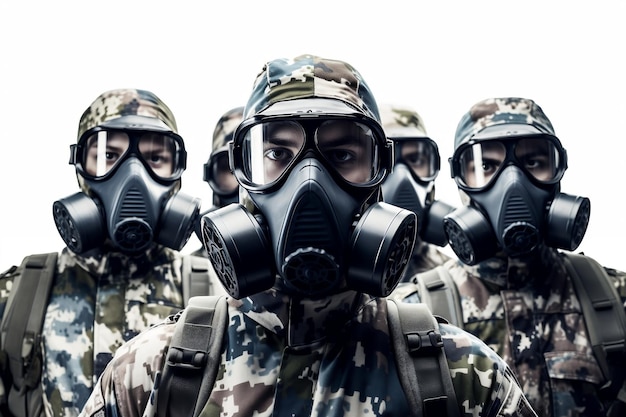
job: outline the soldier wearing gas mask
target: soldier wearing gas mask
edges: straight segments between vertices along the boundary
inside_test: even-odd
[[[444,266],[458,292],[461,327],[483,340],[508,362],[515,371],[527,397],[540,416],[569,417],[574,410],[578,416],[606,416],[617,395],[620,383],[606,390],[608,366],[603,367],[604,355],[594,351],[590,332],[602,324],[587,324],[581,294],[574,284],[567,254],[578,247],[586,231],[590,213],[590,203],[587,198],[561,193],[560,182],[568,163],[566,151],[557,137],[551,123],[539,105],[529,99],[514,97],[486,99],[475,104],[459,122],[455,137],[455,152],[448,162],[464,204],[444,218],[444,230],[459,261],[449,261]],[[612,300],[606,299],[605,308],[623,309],[626,290],[623,272],[597,266],[608,273],[590,277],[592,285],[606,279],[609,288],[618,288]],[[623,374],[623,365],[613,367]],[[623,364],[623,357],[618,353],[618,363]]]
[[[255,110],[272,102],[270,97],[265,97],[263,91],[256,91],[246,111],[260,113],[246,119],[238,129],[230,147],[232,167],[249,207],[235,205],[209,213],[204,238],[212,252],[208,254],[218,260],[220,278],[231,295],[238,298],[273,287],[275,273],[280,276],[279,284],[289,290],[312,296],[322,296],[347,289],[363,289],[377,295],[387,295],[397,284],[408,260],[407,251],[414,245],[415,217],[406,211],[378,202],[379,194],[377,187],[390,170],[392,151],[378,123],[337,102],[313,97],[291,102],[279,102],[272,110],[281,109],[286,114],[263,113]],[[305,110],[288,108],[290,104],[303,105]],[[346,138],[356,138],[353,144],[345,145]],[[371,255],[354,257],[353,253],[367,253]],[[263,216],[264,212],[272,212],[272,217]]]
[[[444,222],[451,247],[465,264],[474,265],[502,251],[512,257],[521,258],[533,255],[538,247],[543,245],[572,251],[578,247],[585,233],[589,219],[590,203],[587,198],[560,193],[560,181],[567,167],[567,155],[546,116],[534,102],[524,99],[506,98],[478,103],[461,121],[456,131],[454,156],[450,159],[451,173],[467,205],[450,214]]]
[[[387,295],[402,277],[415,241],[417,221],[414,212],[381,202],[380,185],[392,168],[393,147],[383,133],[374,96],[358,71],[343,61],[305,55],[292,59],[278,59],[268,62],[258,75],[242,121],[229,145],[230,165],[243,191],[241,201],[210,212],[202,218],[204,243],[216,271],[228,293],[224,337],[214,369],[219,369],[216,381],[200,388],[208,390],[206,402],[194,405],[195,415],[296,416],[400,416],[413,415],[401,385],[387,315]],[[83,416],[163,415],[161,399],[173,410],[198,397],[166,392],[160,376],[168,344],[179,316],[136,337],[111,363],[83,412]],[[461,415],[534,415],[507,367],[487,346],[457,328],[442,325],[443,347],[454,365],[453,379],[458,390],[451,406]]]
[[[179,192],[181,175],[186,167],[186,153],[183,140],[178,134],[174,118],[168,108],[152,93],[141,91],[113,91],[98,98],[84,113],[80,122],[77,144],[71,147],[70,163],[75,165],[81,192],[55,202],[53,209],[54,218],[61,236],[70,249],[77,253],[85,253],[92,249],[109,246],[114,249],[133,256],[159,244],[179,251],[187,241],[199,211],[199,200]]]
[[[228,144],[233,138],[233,134],[243,118],[244,106],[231,108],[221,116],[217,123],[213,134],[212,145],[212,152],[208,160],[204,165],[204,181],[208,183],[211,188],[213,195],[213,208],[219,208],[238,201],[238,182],[230,170],[228,158]]]
[[[212,139],[212,151],[207,161],[203,167],[203,180],[209,184],[212,192],[212,206],[201,214],[198,218],[194,230],[199,240],[202,241],[201,222],[201,218],[209,212],[232,203],[238,202],[239,196],[239,184],[230,169],[228,158],[228,143],[233,139],[233,135],[237,127],[242,120],[244,108],[241,106],[230,109],[221,116],[215,126]],[[203,246],[192,253],[199,256],[207,256]]]
[[[53,215],[59,232],[67,246],[60,254],[47,254],[45,265],[40,258],[28,257],[29,261],[0,277],[0,309],[3,313],[2,342],[8,352],[13,341],[34,341],[32,353],[17,360],[10,358],[11,368],[1,367],[3,388],[0,392],[0,414],[18,416],[58,415],[76,416],[86,400],[98,377],[119,346],[143,330],[184,307],[185,287],[188,277],[184,265],[192,262],[199,277],[198,268],[210,271],[207,259],[180,255],[179,251],[187,241],[199,211],[200,200],[179,192],[186,161],[184,142],[178,134],[175,118],[168,106],[151,92],[137,89],[119,89],[104,92],[87,108],[80,119],[77,144],[71,145],[70,163],[74,165],[81,191],[53,203]],[[16,320],[23,305],[23,288],[28,290],[28,279],[37,282],[36,293],[43,295],[33,306],[42,308],[43,322],[22,334]],[[24,315],[36,324],[35,314],[29,304]],[[40,284],[46,271],[50,271],[49,288]]]
[[[395,162],[393,170],[382,184],[382,195],[385,202],[413,211],[418,218],[418,233],[413,253],[403,280],[408,282],[418,273],[431,269],[448,261],[450,257],[437,248],[448,244],[443,227],[443,218],[455,208],[435,198],[435,180],[440,170],[440,156],[437,144],[427,135],[423,118],[411,107],[385,104],[379,107],[383,128],[387,136],[394,144],[394,154]]]

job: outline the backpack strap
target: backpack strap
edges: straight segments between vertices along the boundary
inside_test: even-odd
[[[157,406],[157,416],[180,417],[198,416],[208,398],[213,388],[221,359],[222,348],[228,320],[228,305],[224,296],[203,296],[190,298],[188,305],[183,311],[177,322],[167,354],[167,358],[158,387]]]
[[[623,374],[624,364],[626,360],[626,314],[621,300],[612,282],[605,269],[595,260],[581,254],[563,252],[565,265],[571,278],[580,302],[585,322],[592,344],[592,349],[607,383],[603,388],[613,392],[610,397],[615,398],[615,394],[622,404],[614,407],[626,407],[626,382]]]
[[[415,275],[412,280],[418,287],[418,293],[421,301],[429,307],[433,314],[444,318],[450,323],[458,327],[463,327],[463,320],[462,309],[460,303],[460,298],[456,284],[453,280],[448,270],[442,266],[437,267]]]
[[[8,394],[9,409],[17,416],[24,416],[35,415],[41,408],[41,394],[31,393],[40,386],[42,361],[40,347],[43,322],[56,269],[58,254],[54,253],[36,254],[25,257],[20,267],[20,271],[13,284],[2,319],[1,332],[1,339],[2,349],[6,355],[12,380],[11,390]]]
[[[186,255],[182,257],[182,286],[184,306],[188,305],[189,299],[195,296],[204,296],[216,294],[217,288],[214,288],[217,277],[213,271],[207,258],[193,255]]]
[[[455,417],[460,415],[459,409],[441,337],[436,319],[425,304],[405,303],[387,299],[389,325],[401,383],[408,401],[410,409],[415,417],[430,416]]]

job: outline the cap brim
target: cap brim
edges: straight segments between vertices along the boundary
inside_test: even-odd
[[[116,129],[146,130],[155,131],[172,132],[172,129],[168,126],[162,120],[152,117],[136,115],[126,115],[121,117],[109,120],[100,124],[99,126]]]
[[[358,114],[363,115],[363,113],[347,103],[343,101],[332,98],[316,97],[314,98],[308,98],[288,100],[277,102],[258,113],[258,115],[268,116],[289,114],[298,115],[304,115],[309,114],[313,116],[317,114],[342,114],[351,115]]]
[[[510,124],[504,123],[502,124],[497,124],[489,126],[468,138],[468,140],[475,139],[482,139],[501,138],[547,134],[547,133],[532,125],[524,124]]]

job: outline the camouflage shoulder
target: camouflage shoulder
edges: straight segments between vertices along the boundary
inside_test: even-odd
[[[471,334],[455,326],[442,323],[439,325],[444,343],[444,347],[458,403],[463,406],[465,415],[497,416],[536,416],[510,368],[495,352],[479,339]]]
[[[156,377],[164,367],[167,353],[175,327],[176,322],[180,316],[180,312],[166,318],[160,323],[142,332],[118,348],[114,356],[105,369],[92,393],[81,412],[80,417],[111,415],[138,417],[137,410],[143,410],[148,403],[151,391]]]

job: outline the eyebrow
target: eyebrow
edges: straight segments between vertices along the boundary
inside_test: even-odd
[[[107,151],[117,151],[121,153],[125,151],[129,148],[126,146],[116,146],[112,144],[108,143],[107,142],[105,149]],[[100,147],[97,140],[93,140],[88,146],[87,149],[91,149],[96,148],[94,149],[99,149]]]
[[[522,153],[519,157],[528,158],[528,157],[545,156],[549,156],[550,154],[551,153],[547,150],[542,151],[538,150],[534,150],[534,151],[526,153]]]
[[[288,147],[287,146],[301,147],[301,145],[299,145],[299,141],[295,139],[289,139],[283,138],[278,135],[276,136],[270,136],[268,141],[266,143],[276,145]]]
[[[150,142],[150,148],[143,152],[159,152],[164,150],[169,151],[174,151],[173,147],[163,143],[156,142],[152,142],[151,144]],[[139,147],[141,152],[141,144]]]
[[[359,135],[350,135],[346,134],[346,135],[326,139],[320,142],[327,146],[344,146],[348,145],[357,146],[363,147],[363,144],[366,140],[371,138],[370,136],[366,135],[363,137]],[[359,143],[355,143],[355,139],[357,139]]]

